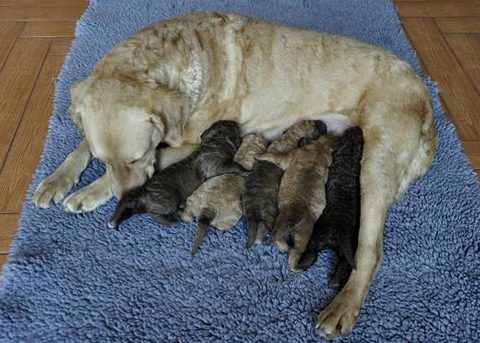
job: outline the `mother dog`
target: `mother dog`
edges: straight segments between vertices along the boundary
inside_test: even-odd
[[[388,51],[349,38],[279,25],[234,14],[202,13],[163,21],[146,28],[115,47],[100,61],[91,76],[71,87],[71,115],[83,136],[83,140],[56,171],[39,185],[34,196],[35,205],[43,208],[60,201],[77,181],[92,157],[100,159],[108,166],[106,174],[88,186],[68,197],[63,206],[71,212],[89,211],[104,203],[113,195],[120,197],[128,190],[144,183],[153,172],[156,160],[164,166],[183,158],[198,144],[200,134],[214,122],[223,119],[237,120],[245,133],[257,131],[272,139],[299,119],[320,119],[327,114],[340,113],[348,117],[353,124],[361,126],[365,137],[361,174],[361,227],[355,261],[357,269],[353,271],[346,285],[318,317],[317,331],[328,338],[351,332],[382,257],[383,230],[388,208],[402,195],[409,184],[424,173],[432,162],[437,141],[432,119],[432,109],[428,93],[421,80],[406,63]],[[156,159],[155,149],[160,142],[165,142],[171,147],[161,150],[161,157]]]

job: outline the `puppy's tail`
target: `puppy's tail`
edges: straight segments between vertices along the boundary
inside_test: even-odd
[[[246,248],[250,248],[253,244],[255,241],[257,235],[260,219],[257,212],[253,209],[249,209],[245,211],[245,221],[247,225],[248,235],[248,236],[246,244]]]
[[[200,215],[194,240],[192,245],[191,254],[192,257],[197,253],[200,247],[200,246],[207,234],[208,228],[215,215],[212,211],[205,211]]]
[[[354,269],[356,269],[356,266],[354,258],[354,248],[353,248],[351,239],[348,234],[344,234],[340,235],[340,251],[342,252],[345,259],[350,266]]]
[[[344,115],[339,113],[334,113],[321,116],[320,119],[327,127],[326,133],[332,135],[340,136],[350,127],[354,126],[350,119]]]

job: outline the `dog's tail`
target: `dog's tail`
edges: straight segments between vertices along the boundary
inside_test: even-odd
[[[215,214],[213,211],[203,211],[199,217],[199,219],[195,236],[192,246],[191,253],[192,258],[198,251],[200,247],[200,246],[207,234],[208,228],[211,222],[214,218]]]
[[[340,136],[350,127],[354,126],[348,117],[342,114],[338,113],[328,114],[324,115],[319,118],[327,127],[326,133],[332,135]]]

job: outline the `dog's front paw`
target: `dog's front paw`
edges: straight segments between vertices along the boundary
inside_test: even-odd
[[[95,209],[105,203],[110,197],[104,198],[100,193],[87,187],[80,190],[66,198],[63,204],[64,209],[69,212],[76,213],[86,212],[91,211]]]
[[[74,181],[68,178],[60,177],[52,175],[41,182],[37,188],[34,194],[34,203],[36,207],[44,208],[48,208],[52,202],[56,204],[63,199],[68,192],[74,185]]]
[[[351,332],[357,320],[357,318],[361,308],[361,301],[359,302],[352,292],[345,288],[344,288],[323,311],[318,317],[316,329],[320,336],[327,339],[333,339],[343,335],[346,335]]]

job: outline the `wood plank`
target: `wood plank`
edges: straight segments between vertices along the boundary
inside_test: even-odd
[[[13,48],[0,74],[0,166],[2,166],[15,133],[22,116],[39,71],[42,65],[49,47],[51,39],[43,38],[29,38],[27,39],[18,39]]]
[[[396,5],[398,8],[400,16],[405,17],[467,17],[480,16],[480,2],[473,1],[463,2],[452,1],[450,2],[435,2],[424,1],[420,2],[397,2]]]
[[[459,18],[435,18],[435,21],[439,28],[443,33],[480,33],[480,17],[461,17]]]
[[[0,283],[1,281],[1,274],[3,267],[4,264],[6,263],[8,256],[7,254],[4,254],[0,255]]]
[[[0,0],[0,6],[62,6],[81,5],[85,5],[87,0]]]
[[[0,214],[0,253],[8,253],[12,240],[16,232],[17,228],[18,221],[21,214]]]
[[[403,22],[407,33],[418,53],[428,74],[439,83],[441,93],[440,94],[449,112],[449,116],[457,127],[459,136],[465,140],[480,140],[480,121],[478,116],[480,105],[480,97],[473,86],[468,80],[460,64],[444,39],[441,33],[434,22],[432,18],[404,18]]]
[[[24,21],[47,20],[77,20],[83,13],[87,6],[75,6],[70,6],[47,7],[37,6],[20,6],[0,7],[0,20],[13,21]]]
[[[23,118],[13,142],[0,177],[0,212],[20,212],[22,207],[24,197],[42,152],[44,140],[48,129],[48,123],[52,110],[52,105],[55,88],[55,82],[58,75],[63,64],[64,56],[58,55],[48,55],[40,73],[34,89],[25,111]]]
[[[473,168],[478,169],[480,169],[480,141],[463,141],[462,144],[465,151],[470,159],[472,163]]]
[[[480,95],[480,34],[447,34],[445,38],[462,66],[467,76]],[[476,117],[480,119],[480,116]]]
[[[70,50],[73,39],[73,38],[68,37],[70,38],[54,38],[48,54],[51,55],[64,55]]]
[[[75,23],[66,21],[39,21],[35,22],[27,22],[23,31],[22,32],[22,37],[74,37]]]
[[[24,25],[23,23],[19,22],[0,22],[0,71],[12,48]]]

